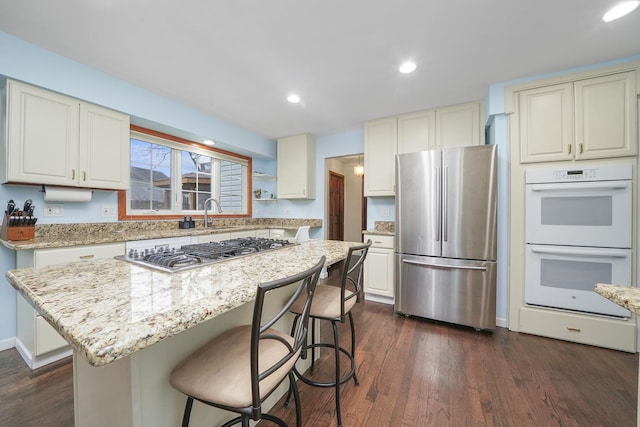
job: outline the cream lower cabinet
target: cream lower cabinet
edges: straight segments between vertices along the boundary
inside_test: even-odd
[[[368,252],[364,267],[364,287],[365,299],[389,304],[393,304],[394,300],[394,236],[371,235],[365,234],[364,241],[372,240],[372,245]]]
[[[18,293],[17,298],[17,337],[16,348],[32,370],[72,354],[68,344],[40,314]],[[16,268],[36,267],[37,268],[77,261],[109,258],[125,254],[125,243],[112,243],[110,244],[45,249],[27,250],[16,251]]]
[[[128,189],[130,172],[129,136],[130,121],[127,115],[40,88],[7,79],[6,88],[6,135],[4,139],[5,160],[0,167],[3,182],[43,184],[110,189]]]
[[[637,101],[636,72],[630,71],[525,89],[518,92],[518,119],[521,163],[594,159],[633,156],[637,154]]]

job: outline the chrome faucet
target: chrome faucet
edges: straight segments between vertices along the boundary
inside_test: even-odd
[[[209,198],[205,200],[204,205],[204,224],[205,228],[209,226],[209,222],[207,206],[208,206],[210,201],[213,201],[217,207],[218,213],[222,213],[222,209],[218,201],[214,198]]]

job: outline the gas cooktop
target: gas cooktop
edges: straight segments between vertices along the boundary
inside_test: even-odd
[[[295,244],[287,240],[263,238],[253,238],[239,238],[215,242],[182,245],[178,248],[168,245],[156,245],[152,248],[142,249],[129,249],[125,256],[118,256],[114,258],[153,269],[173,273],[245,256],[260,252],[278,249]]]

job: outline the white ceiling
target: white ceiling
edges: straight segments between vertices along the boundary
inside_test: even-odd
[[[640,11],[606,25],[600,18],[607,9],[620,0],[267,0],[21,0],[0,0],[0,29],[59,54],[252,131],[270,138],[305,132],[323,135],[361,127],[364,120],[484,98],[491,84],[640,54]],[[419,64],[416,73],[401,76],[396,70],[400,62],[411,58]],[[290,92],[298,92],[304,101],[297,105],[288,104],[285,99]]]

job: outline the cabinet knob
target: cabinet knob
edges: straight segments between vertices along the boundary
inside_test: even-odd
[[[79,258],[84,260],[85,259],[91,259],[95,257],[95,255],[94,254],[91,254],[87,255],[83,255],[79,256]]]
[[[568,146],[568,154],[570,155],[572,152],[572,146],[570,143]]]
[[[72,169],[72,180],[75,180],[75,169]]]
[[[579,153],[582,154],[583,154],[583,145],[581,142],[579,145]]]
[[[87,180],[87,176],[86,171],[83,171],[83,181],[86,181]]]

